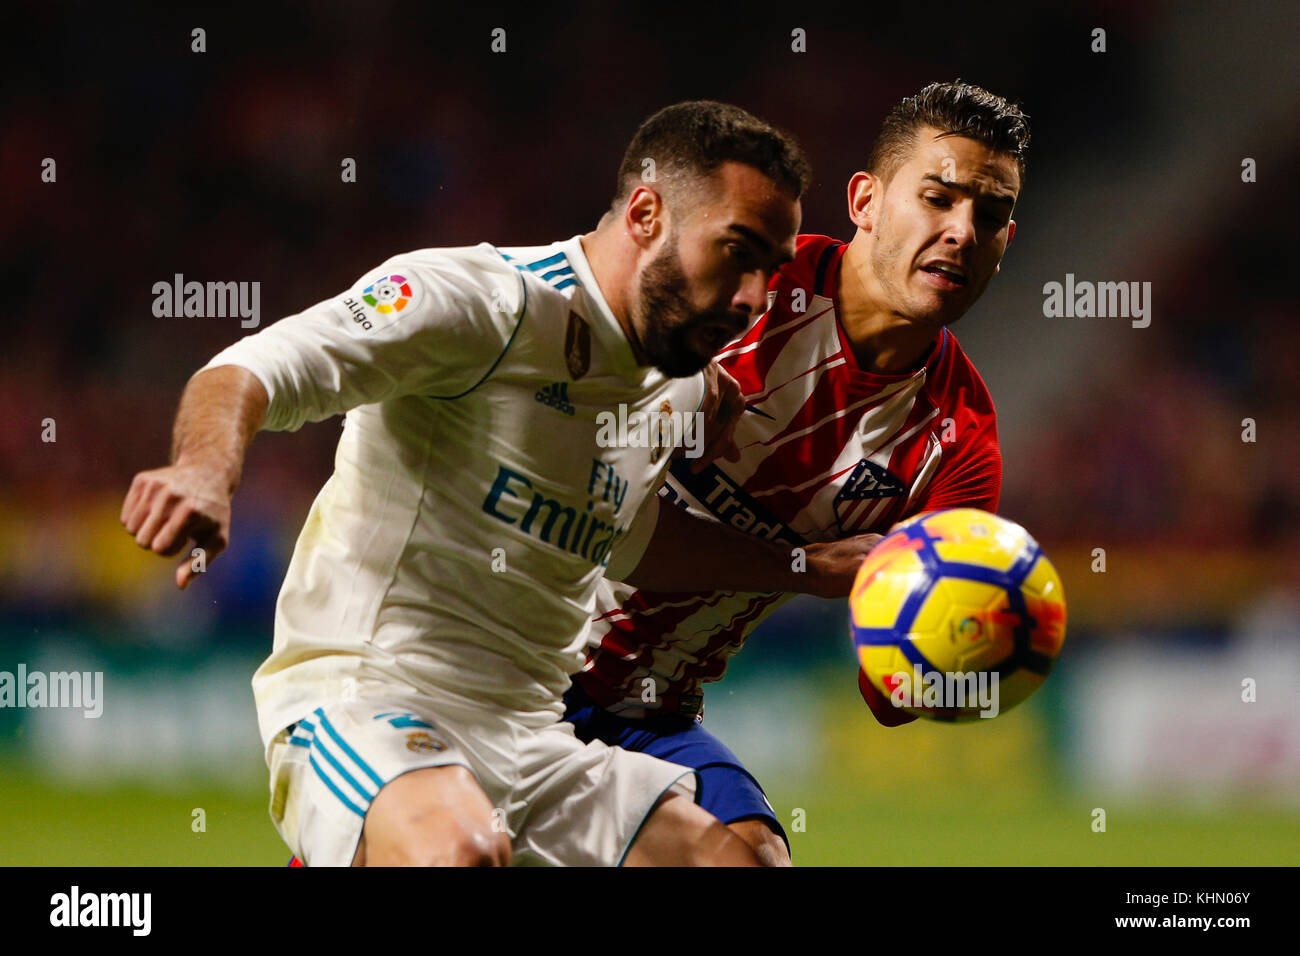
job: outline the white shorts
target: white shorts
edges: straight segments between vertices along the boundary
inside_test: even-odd
[[[348,866],[354,858],[370,803],[386,783],[411,770],[450,765],[466,766],[486,793],[511,840],[515,865],[619,866],[639,830],[663,794],[672,791],[694,798],[698,789],[694,770],[597,742],[585,745],[575,737],[572,726],[550,714],[517,712],[447,693],[434,697],[397,692],[391,696],[372,696],[322,707],[276,736],[269,750],[272,819],[281,836],[305,866]]]

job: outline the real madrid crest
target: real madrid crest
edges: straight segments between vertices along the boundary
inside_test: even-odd
[[[433,753],[440,752],[446,749],[446,744],[424,731],[415,731],[407,735],[406,746],[408,750],[418,753]]]
[[[576,381],[586,374],[590,365],[591,352],[590,329],[586,322],[575,312],[570,311],[564,344],[566,365],[571,378]]]
[[[671,429],[671,420],[672,408],[670,400],[664,400],[660,406],[659,413],[656,417],[653,426],[653,437],[650,458],[652,464],[656,464],[669,444],[669,433]]]

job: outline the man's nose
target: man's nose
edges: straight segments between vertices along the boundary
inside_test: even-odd
[[[961,206],[954,207],[947,221],[944,233],[944,240],[961,248],[965,248],[974,244],[976,235],[973,209],[968,209]]]
[[[748,320],[752,320],[766,310],[767,283],[765,274],[760,270],[754,270],[744,275],[732,301],[733,309],[746,312]]]

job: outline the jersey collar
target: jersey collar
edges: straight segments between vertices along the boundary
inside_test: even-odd
[[[655,371],[652,367],[639,365],[625,331],[606,301],[583,250],[580,235],[557,244],[565,253],[573,269],[581,288],[594,314],[586,317],[592,322],[594,332],[604,346],[614,369],[618,374],[631,377],[642,376]]]

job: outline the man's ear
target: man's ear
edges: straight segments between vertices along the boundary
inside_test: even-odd
[[[852,176],[847,187],[847,197],[849,218],[859,228],[869,231],[873,228],[878,196],[881,188],[880,180],[872,174],[864,171],[859,171]]]
[[[666,220],[667,210],[659,193],[648,186],[642,185],[635,188],[627,201],[624,211],[624,224],[628,233],[640,247],[647,248],[662,234],[666,231]]]

